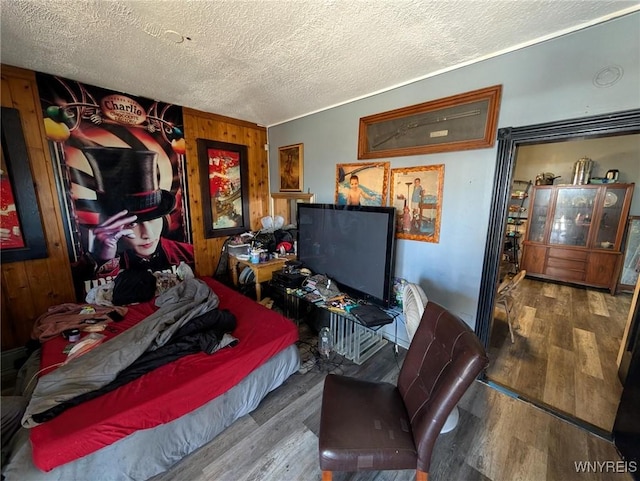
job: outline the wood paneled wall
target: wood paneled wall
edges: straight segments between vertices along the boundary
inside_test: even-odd
[[[48,257],[44,259],[1,264],[1,345],[2,351],[23,346],[29,339],[33,322],[52,305],[75,301],[71,271],[50,151],[44,133],[42,115],[34,72],[1,65],[1,106],[19,109],[47,245]],[[184,108],[184,130],[187,147],[186,157],[192,232],[196,264],[196,275],[212,275],[216,268],[225,238],[205,239],[202,212],[203,200],[200,193],[201,176],[198,167],[196,139],[201,138],[248,145],[250,186],[248,195],[252,229],[260,228],[260,219],[269,213],[268,158],[264,146],[267,141],[266,129],[252,123]]]
[[[44,135],[43,121],[34,72],[2,65],[1,73],[1,106],[14,108],[19,111],[24,134],[48,252],[48,258],[19,262],[3,263],[1,267],[1,293],[2,297],[1,320],[2,349],[21,347],[29,340],[32,325],[36,318],[51,306],[65,302],[73,302],[75,298],[60,207],[57,195],[55,179],[47,141]]]

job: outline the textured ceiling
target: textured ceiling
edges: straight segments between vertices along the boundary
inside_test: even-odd
[[[553,0],[368,0],[285,1],[193,0],[112,0],[1,0],[1,62],[132,94],[267,125],[271,125],[407,83],[455,67],[637,10],[639,1]]]

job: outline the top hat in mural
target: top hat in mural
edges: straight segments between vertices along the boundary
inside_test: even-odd
[[[140,222],[153,219],[166,215],[174,209],[176,202],[175,196],[170,192],[159,188],[159,172],[156,152],[115,147],[88,147],[82,149],[93,171],[96,196],[96,207],[100,214],[101,221],[125,209],[131,214],[135,214]]]

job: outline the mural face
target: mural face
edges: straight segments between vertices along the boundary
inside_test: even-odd
[[[140,266],[156,271],[170,269],[183,261],[193,266],[193,248],[190,242],[190,229],[184,166],[185,142],[182,130],[182,107],[115,92],[44,74],[37,74],[46,135],[49,140],[63,213],[77,293],[79,298],[93,285],[112,278],[122,269]]]

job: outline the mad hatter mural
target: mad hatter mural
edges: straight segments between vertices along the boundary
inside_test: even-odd
[[[174,268],[183,260],[193,268],[193,247],[190,243],[190,230],[184,162],[185,144],[182,131],[181,107],[112,91],[53,76],[38,73],[37,78],[44,119],[45,132],[50,144],[67,233],[70,255],[78,297],[82,298],[91,287],[116,276],[120,270],[137,267],[159,271]]]

